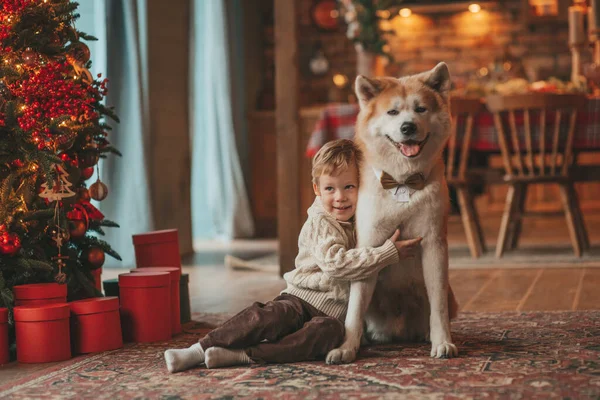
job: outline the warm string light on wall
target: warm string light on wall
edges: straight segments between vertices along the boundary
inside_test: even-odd
[[[480,5],[476,3],[473,3],[468,6],[468,10],[473,13],[477,13],[482,10]]]
[[[408,18],[409,17],[412,15],[412,11],[408,8],[403,8],[399,11],[399,15],[404,18]]]

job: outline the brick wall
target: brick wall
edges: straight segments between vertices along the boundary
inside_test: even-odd
[[[496,60],[500,60],[507,51],[522,62],[525,71],[530,79],[542,79],[554,75],[568,80],[570,72],[570,54],[567,43],[568,29],[566,23],[554,23],[532,26],[525,24],[520,14],[520,0],[504,1],[495,9],[474,14],[467,11],[463,12],[438,14],[414,14],[408,18],[397,17],[388,24],[397,34],[390,38],[391,49],[397,63],[386,66],[386,74],[398,76],[419,72],[432,67],[441,60],[448,63],[454,78],[458,81],[474,76],[481,67],[488,67]],[[336,32],[321,32],[313,25],[310,14],[313,0],[299,0],[299,4],[301,103],[305,105],[327,102],[331,98],[332,76],[337,73],[346,74],[352,83],[356,69],[356,54],[352,43],[345,36],[345,24],[341,23]],[[331,68],[327,75],[319,77],[313,75],[307,65],[319,41]],[[585,54],[584,59],[590,58]]]
[[[390,46],[398,64],[387,67],[387,71],[399,75],[414,73],[433,66],[437,62],[443,60],[449,64],[453,76],[465,78],[472,76],[482,67],[488,68],[495,60],[502,59],[506,53],[521,61],[528,79],[542,79],[552,75],[568,79],[570,71],[570,52],[568,46],[568,26],[563,23],[552,23],[532,26],[524,23],[518,8],[520,2],[506,1],[500,8],[474,14],[467,11],[452,14],[432,15],[413,15],[408,18],[396,17],[389,25],[397,34],[390,39]]]

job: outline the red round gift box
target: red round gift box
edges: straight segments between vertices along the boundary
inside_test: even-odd
[[[66,303],[67,295],[67,285],[55,283],[37,283],[35,284],[30,284],[14,286],[13,291],[15,299],[15,306],[22,306],[29,305],[34,306],[38,305],[62,303]]]
[[[180,287],[181,269],[174,267],[149,267],[147,268],[138,268],[131,270],[132,273],[149,272],[166,272],[170,273],[171,297],[171,317],[172,323],[171,327],[173,335],[182,332],[180,317]]]
[[[170,274],[166,272],[139,272],[119,274],[119,294],[121,306],[123,337],[126,342],[149,342],[169,340],[171,336],[171,301]]]
[[[14,312],[17,352],[17,360],[22,363],[43,363],[67,360],[71,358],[69,317],[71,312],[68,304],[50,304],[35,306],[19,306],[14,308]]]
[[[181,268],[181,262],[179,250],[178,233],[177,229],[170,229],[145,233],[141,234],[136,234],[132,236],[133,242],[135,248],[136,266],[140,268],[158,266],[168,266]]]
[[[5,364],[9,362],[9,354],[8,331],[8,308],[0,308],[0,365]]]
[[[101,280],[102,268],[98,268],[96,269],[91,271],[92,274],[94,278],[95,287],[100,291],[102,290],[102,282]]]
[[[69,302],[71,313],[71,332],[73,339],[73,348],[76,354],[81,354],[99,352],[117,349],[123,346],[119,309],[119,301],[118,297],[99,297]]]

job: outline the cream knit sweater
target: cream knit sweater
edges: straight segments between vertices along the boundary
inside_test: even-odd
[[[379,247],[354,248],[356,244],[354,223],[338,221],[324,210],[320,198],[319,196],[308,210],[308,218],[303,226],[298,240],[299,252],[295,261],[296,269],[283,275],[288,287],[281,293],[287,293],[301,298],[329,316],[341,319],[345,318],[351,281],[362,280],[369,277],[389,265],[399,262],[399,257],[395,245],[389,240]]]

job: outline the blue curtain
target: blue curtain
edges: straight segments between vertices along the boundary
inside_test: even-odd
[[[244,113],[243,95],[232,96],[232,82],[241,75],[232,71],[239,71],[242,67],[240,52],[234,52],[238,59],[232,70],[228,49],[233,38],[240,39],[241,29],[232,30],[233,35],[229,35],[227,24],[225,0],[194,0],[193,6],[191,63],[192,85],[191,113],[192,117],[192,206],[194,238],[217,238],[230,239],[236,237],[248,237],[253,235],[254,227],[240,160],[240,154],[236,145],[235,126],[242,141],[245,135],[243,124],[234,124],[234,114]],[[241,2],[234,0],[232,9],[241,12]],[[242,40],[234,42],[240,46]]]
[[[147,151],[149,118],[147,72],[146,22],[145,0],[106,0],[107,71],[106,75],[109,80],[109,92],[105,104],[114,107],[121,120],[120,124],[112,123],[113,129],[109,134],[109,140],[122,152],[123,157],[110,156],[101,163],[101,179],[107,184],[109,191],[108,197],[100,203],[100,208],[107,218],[118,222],[122,228],[106,228],[106,239],[123,258],[122,263],[107,257],[105,267],[118,266],[128,268],[134,265],[134,254],[131,235],[135,233],[145,232],[152,229],[151,207],[148,182]]]

